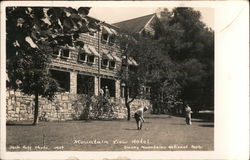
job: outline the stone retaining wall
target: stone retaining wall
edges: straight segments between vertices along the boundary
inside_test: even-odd
[[[56,121],[75,120],[82,119],[84,109],[84,105],[79,104],[78,97],[79,99],[79,95],[75,94],[71,94],[66,92],[67,93],[61,93],[56,95],[53,101],[50,101],[44,98],[39,97],[39,120],[50,121]],[[30,96],[26,95],[19,91],[7,90],[6,93],[6,121],[29,121],[33,120],[34,104],[34,96]],[[119,99],[115,98],[117,99],[112,99],[108,100],[113,104],[113,113],[111,118],[110,115],[103,115],[102,119],[103,118],[108,118],[123,119],[127,117],[127,110],[124,104],[124,99]],[[131,104],[131,116],[133,113],[140,105],[147,106],[151,106],[149,100],[145,100],[135,99]]]

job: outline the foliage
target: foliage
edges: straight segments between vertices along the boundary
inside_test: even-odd
[[[19,89],[25,93],[31,95],[35,95],[35,105],[34,124],[37,124],[38,112],[38,100],[40,95],[49,99],[52,100],[56,92],[59,91],[58,84],[55,80],[50,77],[48,71],[51,55],[56,46],[66,46],[81,45],[81,43],[77,41],[80,33],[89,31],[90,26],[97,29],[99,24],[90,25],[85,17],[88,13],[90,8],[86,7],[81,7],[77,10],[73,8],[60,7],[6,7],[6,27],[7,37],[6,35],[7,70],[9,78],[9,86],[15,89]]]
[[[122,60],[122,66],[120,72],[118,72],[118,74],[121,79],[121,83],[125,84],[124,87],[124,93],[125,105],[127,109],[127,120],[130,120],[130,103],[134,101],[133,100],[139,96],[140,96],[141,91],[140,93],[141,86],[143,83],[143,72],[140,72],[137,65],[129,65],[129,63],[128,62],[131,56],[134,59],[136,59],[136,55],[134,53],[138,52],[139,42],[133,36],[129,35],[121,34],[117,39],[117,43],[119,47],[120,45],[120,50],[122,54],[123,59]]]
[[[76,101],[74,101],[73,105],[75,110],[77,114],[80,114],[80,119],[86,120],[95,119],[107,118],[112,117],[112,116],[114,112],[114,104],[110,102],[108,98],[103,96],[93,96],[81,94],[79,94]]]
[[[151,99],[155,107],[163,108],[160,106],[168,106],[168,104],[173,104],[174,102],[183,101],[186,103],[190,103],[194,111],[207,108],[213,108],[213,95],[214,59],[214,33],[209,27],[208,29],[201,20],[201,15],[199,11],[196,11],[191,8],[176,8],[171,11],[164,9],[161,14],[162,15],[156,22],[155,26],[156,33],[154,39],[159,45],[161,49],[159,58],[157,63],[158,63],[164,66],[155,74],[161,72],[160,76],[154,78],[155,82],[152,86]],[[162,58],[165,54],[166,58]],[[164,63],[160,60],[163,59]]]
[[[84,17],[88,14],[89,8],[85,7],[81,7],[77,10],[72,8],[58,7],[49,7],[45,8],[39,7],[7,7],[6,12],[7,22],[6,20],[7,42],[7,70],[10,81],[10,86],[16,89],[19,88],[25,93],[30,94],[35,94],[37,91],[39,95],[47,97],[51,99],[58,85],[53,79],[51,79],[47,71],[50,62],[51,54],[55,46],[71,46],[78,43],[77,38],[81,32],[87,32],[90,26]],[[16,82],[19,82],[19,86]],[[98,28],[97,24],[95,27]]]

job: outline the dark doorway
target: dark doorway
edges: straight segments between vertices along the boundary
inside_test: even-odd
[[[77,94],[83,94],[94,95],[94,78],[93,76],[89,76],[81,74],[77,74]]]
[[[113,97],[115,97],[115,80],[105,78],[101,78],[101,89],[103,89],[104,93],[104,95],[107,95],[108,93],[108,96]]]

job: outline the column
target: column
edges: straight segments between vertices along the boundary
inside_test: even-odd
[[[120,98],[121,94],[120,96],[121,93],[120,88],[121,90],[120,80],[115,80],[115,96],[116,98]]]
[[[98,90],[99,92],[99,84],[98,77],[96,76],[94,76],[94,95],[99,95]]]
[[[77,94],[77,72],[70,72],[70,93],[73,94]]]

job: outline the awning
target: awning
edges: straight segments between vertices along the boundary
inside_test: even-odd
[[[138,64],[132,57],[128,57],[127,60],[128,64],[131,65],[138,66]],[[125,60],[126,58],[126,56],[122,56],[122,59]]]
[[[129,65],[133,65],[133,62],[129,59],[128,58],[128,63]]]
[[[114,55],[112,55],[115,61],[120,62],[122,62],[120,58],[118,56]]]
[[[103,59],[107,59],[112,60],[114,59],[112,55],[110,54],[108,50],[104,49],[102,49],[103,55]]]
[[[85,53],[90,54],[92,54],[87,44],[86,45],[85,43],[83,48]]]
[[[101,56],[99,54],[93,46],[86,44],[85,44],[83,48],[85,52],[85,53],[94,55],[95,56]]]
[[[96,33],[98,31],[96,29],[90,28],[89,27],[89,31],[93,33]]]
[[[102,29],[103,33],[108,33],[110,35],[118,35],[117,31],[116,31],[113,29],[106,26],[103,26],[103,31]]]
[[[138,63],[131,57],[128,58],[132,61],[132,63],[133,65],[138,66]]]
[[[113,56],[109,53],[107,52],[109,51],[105,50],[103,52],[103,56],[102,57],[103,59],[114,60]]]
[[[107,33],[111,35],[114,33],[108,28],[109,27],[103,26],[103,31],[102,29],[103,33]]]
[[[110,28],[111,32],[115,35],[119,35],[118,34],[114,29]]]
[[[90,45],[88,45],[88,47],[90,50],[94,55],[99,57],[101,55],[96,51],[95,47],[94,47]]]
[[[105,54],[109,54],[109,51],[105,49],[102,49],[102,53]]]

